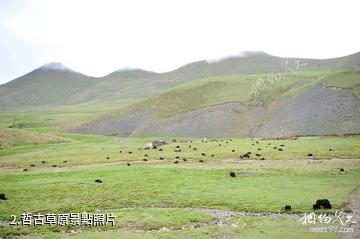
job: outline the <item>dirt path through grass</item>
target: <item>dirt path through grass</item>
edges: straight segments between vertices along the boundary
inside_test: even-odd
[[[353,221],[357,222],[356,223],[351,225],[350,227],[352,228],[353,232],[344,234],[343,239],[351,239],[360,238],[360,202],[358,197],[360,188],[360,186],[359,186],[353,190],[350,194],[349,204],[346,206],[353,211],[349,214],[352,216]]]

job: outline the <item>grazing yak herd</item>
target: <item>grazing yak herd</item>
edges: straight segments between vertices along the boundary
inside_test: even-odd
[[[250,159],[250,157],[260,160],[265,160],[265,159],[260,152],[262,149],[260,146],[259,141],[251,138],[251,145],[254,146],[257,152],[253,153],[249,151],[243,154],[238,155],[240,159]],[[138,150],[154,150],[163,151],[165,150],[164,146],[168,144],[165,140],[157,140],[145,144],[143,147],[138,148]],[[322,209],[331,209],[332,207],[328,199],[318,199],[314,205],[313,203],[313,210]],[[205,138],[200,141],[203,143],[213,142],[217,143],[218,147],[229,144],[233,139],[224,140],[226,139],[214,139],[208,140]],[[266,148],[271,148],[278,151],[284,151],[286,145],[282,144],[276,146],[272,146],[271,143],[267,143]],[[197,151],[197,148],[192,146],[193,140],[185,140],[178,142],[188,144],[188,150]],[[185,162],[189,159],[177,155],[173,161],[174,165],[179,163],[180,159]],[[180,145],[176,145],[173,151],[176,153],[181,154],[182,150],[183,150]],[[290,205],[285,205],[282,209],[286,212],[293,210]],[[205,158],[208,154],[210,157],[216,156],[213,154],[209,154],[202,152],[198,154]],[[311,160],[317,159],[313,153],[310,153],[306,156]],[[142,160],[146,162],[150,160],[149,154],[147,152]],[[231,171],[228,175],[232,178],[236,178],[237,176],[236,172]],[[4,193],[0,193],[0,200],[7,200]],[[100,184],[104,182],[100,179],[96,179],[94,183]],[[201,159],[197,161],[200,163],[205,163],[205,159]],[[171,143],[177,143],[177,139],[173,139]],[[232,149],[230,152],[235,153],[237,149]],[[164,160],[166,157],[159,157],[159,160]],[[127,162],[126,165],[131,166],[131,162]],[[35,165],[31,163],[30,167],[35,167]],[[132,151],[128,151],[127,154],[132,154]],[[118,153],[124,153],[121,149]],[[108,155],[105,159],[111,159]],[[343,167],[339,171],[344,172]],[[43,161],[41,163],[45,164],[47,162]],[[52,167],[57,167],[57,165],[52,165]],[[22,171],[28,171],[26,168]],[[330,148],[329,151],[333,151]],[[64,161],[65,164],[68,161]]]
[[[163,140],[158,140],[152,142],[146,143],[143,148],[145,150],[155,150],[162,151],[165,149],[159,147],[163,146],[169,143]],[[322,209],[331,209],[332,207],[328,199],[318,199],[314,205],[313,203],[313,210]],[[216,140],[218,139],[207,140],[205,137],[200,143],[217,142],[219,147],[228,144],[232,141],[232,139],[224,140],[225,139]],[[253,153],[249,151],[245,153],[238,156],[241,159],[250,159],[251,155],[255,155],[257,159],[262,160],[266,159],[259,153]],[[286,145],[282,144],[278,146],[271,146],[271,143],[269,143],[265,146],[266,148],[270,147],[274,150],[280,151],[284,151]],[[195,151],[198,149],[192,145],[193,141],[191,140],[186,140],[178,142],[188,144],[187,148]],[[180,145],[176,145],[173,151],[176,153],[181,153],[182,149]],[[290,205],[285,205],[283,208],[285,212],[291,211],[292,209]],[[258,140],[251,139],[252,146],[256,146],[260,144]],[[311,160],[315,160],[315,154],[310,153],[306,156]],[[175,156],[174,164],[178,164],[181,157],[179,156]],[[229,172],[229,176],[233,178],[237,177],[236,172]],[[144,153],[144,157],[143,161],[149,161],[149,155]],[[204,157],[208,155],[203,152],[199,154]],[[256,150],[261,152],[262,148],[261,147],[257,147]],[[197,161],[203,163],[205,162],[203,158]],[[175,143],[178,141],[174,138],[171,143]],[[230,152],[234,153],[237,151],[233,148]],[[187,161],[186,157],[181,159],[184,161]],[[210,157],[214,157],[214,154],[210,154],[209,153]],[[164,160],[164,157],[160,157],[159,160]],[[344,172],[343,167],[339,171]],[[130,162],[126,164],[130,167]],[[329,151],[333,151],[330,148]],[[141,150],[141,148],[138,149]],[[119,152],[122,153],[122,151]]]
[[[263,149],[257,145],[259,145],[259,140],[250,139],[252,146],[255,146],[256,154],[249,151],[243,154],[239,155],[239,159],[250,159],[267,160],[259,151]],[[138,150],[157,150],[162,152],[165,149],[160,146],[164,146],[168,144],[165,140],[157,140],[145,144],[143,147],[138,148]],[[222,139],[218,140],[219,139],[214,139],[208,140],[205,138],[201,140],[201,143],[218,142],[218,146],[220,147],[227,144],[233,140],[231,139],[226,140]],[[285,148],[285,144],[281,144],[278,146],[272,146],[271,147],[272,143],[268,143],[265,147],[266,148],[272,147],[272,149],[278,151],[282,152]],[[198,149],[192,145],[193,141],[191,140],[185,140],[183,141],[179,141],[179,143],[183,143],[188,144],[187,148],[197,152]],[[180,154],[183,150],[180,145],[176,145],[172,152]],[[314,154],[310,153],[306,155],[309,160],[315,160],[316,158]],[[211,158],[216,156],[213,154],[209,154],[202,152],[198,154],[205,158],[208,154]],[[173,158],[176,159],[172,162],[176,164],[179,163],[178,159],[182,158],[178,155]],[[149,161],[149,154],[144,154],[143,161]],[[236,149],[231,149],[231,153],[236,153]],[[175,143],[178,141],[174,138],[171,143]],[[166,157],[159,157],[159,160],[164,160]],[[205,162],[203,158],[197,161],[200,162]],[[183,157],[182,161],[187,161],[187,159]],[[118,153],[124,153],[121,149]],[[128,154],[132,154],[132,151],[128,151]],[[343,167],[339,171],[344,172]],[[126,165],[130,166],[130,162]],[[329,151],[333,151],[330,148]],[[111,159],[108,156],[107,159]]]

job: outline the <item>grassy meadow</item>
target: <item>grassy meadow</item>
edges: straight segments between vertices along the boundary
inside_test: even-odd
[[[288,235],[302,235],[302,238],[336,238],[340,235],[333,233],[309,233],[307,227],[293,218],[246,217],[236,216],[221,226],[214,224],[215,216],[205,212],[187,211],[183,208],[210,208],[250,212],[282,212],[285,204],[293,206],[290,214],[312,212],[312,205],[318,198],[329,198],[334,208],[326,211],[346,210],[350,192],[357,187],[360,177],[360,136],[342,136],[304,137],[288,139],[217,139],[213,141],[204,142],[200,139],[164,138],[168,144],[153,150],[143,150],[144,143],[158,138],[152,137],[122,139],[108,136],[67,134],[51,128],[34,127],[25,129],[1,128],[0,132],[7,137],[1,139],[3,147],[0,151],[0,171],[1,191],[6,194],[7,200],[0,202],[0,221],[9,221],[12,214],[19,216],[22,212],[47,213],[95,212],[101,210],[115,213],[117,217],[115,226],[97,227],[46,226],[38,227],[14,226],[7,225],[0,228],[0,234],[6,238],[20,236],[26,238],[62,238],[67,237],[82,238],[221,238],[226,234],[230,238],[288,238]],[[240,159],[239,156],[247,152],[252,152],[250,159]],[[313,153],[318,160],[309,160],[308,153]],[[235,172],[238,176],[233,178],[228,175],[230,171]],[[102,184],[95,183],[95,179],[102,179]],[[340,167],[346,170],[340,173]],[[180,148],[182,152],[174,152]]]

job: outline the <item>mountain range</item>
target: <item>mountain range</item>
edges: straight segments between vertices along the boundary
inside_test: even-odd
[[[236,136],[281,137],[297,135],[360,134],[360,53],[337,58],[325,59],[283,58],[270,55],[263,52],[254,52],[241,56],[235,56],[216,61],[201,61],[190,63],[167,73],[157,73],[140,69],[119,70],[100,78],[87,76],[72,70],[60,63],[49,63],[27,74],[0,86],[0,111],[25,110],[44,107],[54,107],[66,105],[89,104],[93,102],[106,102],[106,104],[121,101],[126,103],[114,111],[108,112],[79,126],[67,128],[70,132],[108,134],[126,136],[149,135],[166,135],[203,137]],[[258,92],[254,96],[254,87]]]

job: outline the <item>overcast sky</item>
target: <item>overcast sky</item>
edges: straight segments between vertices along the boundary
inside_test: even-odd
[[[91,76],[103,76],[115,70],[126,67],[141,68],[158,72],[170,71],[192,61],[217,58],[238,53],[245,50],[259,50],[278,56],[324,58],[342,56],[360,51],[359,8],[360,10],[360,0],[323,1],[319,0],[279,1],[261,0],[221,0],[217,1],[205,0],[143,0],[94,1],[86,0],[0,0],[0,83],[4,83],[47,63],[54,61],[61,62],[75,70]]]

